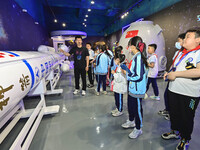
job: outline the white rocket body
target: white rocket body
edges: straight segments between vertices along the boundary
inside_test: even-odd
[[[135,36],[139,36],[142,38],[146,45],[146,50],[148,55],[148,53],[147,48],[148,50],[148,45],[151,44],[155,43],[157,45],[157,49],[155,53],[158,55],[158,62],[159,64],[158,69],[159,71],[163,71],[166,69],[166,65],[167,61],[165,54],[165,43],[163,35],[162,30],[158,24],[154,25],[152,21],[139,21],[141,22],[136,22],[132,23],[128,29],[123,33],[121,38],[119,42],[119,46],[120,44],[123,48],[123,53],[125,54],[128,61],[129,62],[130,62],[132,58],[132,54],[129,51],[127,47],[130,39]]]
[[[28,92],[35,88],[43,78],[46,78],[53,69],[54,68],[61,63],[62,60],[64,60],[65,56],[54,52],[50,52],[50,51],[44,53],[40,52],[31,52],[25,51],[27,52],[15,51],[0,51],[0,118],[8,111],[18,104],[22,98],[26,96]]]

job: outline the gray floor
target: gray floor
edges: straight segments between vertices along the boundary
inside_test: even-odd
[[[114,98],[111,92],[106,95],[94,96],[94,89],[87,89],[87,94],[84,98],[81,95],[75,96],[72,93],[74,86],[73,70],[71,72],[63,74],[58,86],[60,88],[64,88],[64,93],[60,95],[46,96],[46,102],[49,106],[59,104],[61,108],[59,113],[55,115],[51,115],[43,117],[42,121],[30,146],[30,150],[131,150],[174,150],[178,142],[177,140],[166,141],[161,139],[160,135],[164,132],[169,130],[170,123],[162,117],[157,114],[158,110],[163,109],[164,104],[162,95],[167,84],[160,79],[159,78],[158,84],[161,97],[161,101],[145,100],[143,102],[144,117],[143,120],[143,134],[137,139],[129,139],[128,135],[133,129],[123,129],[120,125],[126,121],[127,117],[126,94],[124,97],[124,114],[119,117],[112,117],[110,112],[114,106]],[[190,150],[199,150],[200,144],[199,142],[200,132],[199,128],[200,118],[199,106],[195,118],[195,125],[192,137],[192,141],[190,143]],[[17,125],[0,146],[0,150],[7,150],[23,126],[27,119],[22,119]],[[25,98],[25,104],[27,108],[35,106],[39,98],[37,97]],[[152,88],[149,89],[148,94],[152,95]]]

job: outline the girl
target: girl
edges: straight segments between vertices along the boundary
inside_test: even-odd
[[[117,66],[116,67],[114,71],[113,69],[111,73],[113,74],[114,78],[113,88],[115,100],[116,110],[113,110],[112,112],[112,116],[116,117],[121,115],[123,114],[122,109],[123,111],[123,94],[127,92],[127,86],[125,74],[127,73],[125,71],[121,69],[120,64],[121,63],[123,63],[125,59],[125,56],[126,55],[118,53],[120,54],[115,54],[115,58],[114,61]],[[115,53],[117,52],[116,50]]]
[[[134,129],[129,135],[130,138],[136,138],[140,135],[142,134],[142,119],[143,115],[142,102],[142,98],[144,98],[146,90],[147,80],[147,69],[148,65],[146,57],[146,45],[144,44],[140,36],[136,36],[131,39],[130,40],[128,45],[130,49],[131,53],[135,54],[134,55],[131,62],[130,63],[130,69],[124,64],[120,65],[122,69],[126,70],[127,74],[127,80],[129,81],[128,88],[128,107],[129,119],[126,123],[122,124],[122,127],[125,128],[135,127]]]
[[[96,64],[95,62],[96,66],[95,70],[96,78],[98,83],[97,84],[97,91],[96,95],[99,96],[100,92],[100,88],[102,83],[103,83],[103,93],[106,94],[107,94],[106,89],[106,76],[108,72],[108,66],[110,62],[111,55],[108,52],[105,45],[99,45],[98,48],[100,52],[99,56],[98,54],[96,58]]]

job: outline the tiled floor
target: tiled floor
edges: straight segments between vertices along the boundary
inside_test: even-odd
[[[46,102],[48,106],[60,104],[60,112],[55,115],[44,116],[29,149],[32,150],[174,150],[178,142],[177,140],[173,140],[165,141],[159,136],[164,132],[169,130],[170,123],[162,117],[157,114],[159,110],[164,108],[163,95],[166,85],[166,84],[162,79],[158,79],[158,83],[161,99],[160,101],[148,100],[143,100],[143,109],[144,113],[143,124],[143,134],[137,139],[129,139],[128,135],[133,129],[122,129],[121,124],[125,122],[127,118],[126,94],[124,97],[124,114],[119,117],[112,117],[110,112],[114,106],[114,98],[112,93],[108,91],[108,95],[102,95],[96,97],[94,88],[87,90],[87,95],[84,97],[80,95],[74,96],[72,92],[74,87],[73,71],[63,74],[58,86],[60,88],[64,88],[64,93],[60,95],[46,96]],[[199,140],[200,134],[199,124],[200,122],[200,109],[198,106],[195,119],[195,125],[190,146],[190,150],[199,150],[200,144]],[[7,150],[19,132],[26,120],[27,119],[22,119],[0,146],[0,150]],[[32,107],[35,105],[39,98],[37,97],[25,98],[25,104],[27,108]],[[152,90],[151,86],[147,94],[152,95]]]

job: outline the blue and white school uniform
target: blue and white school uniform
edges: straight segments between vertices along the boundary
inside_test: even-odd
[[[117,72],[112,76],[114,76],[113,85],[113,89],[115,100],[115,104],[119,112],[122,112],[123,108],[123,93],[124,95],[127,91],[127,85],[126,76],[122,73],[121,68],[119,65],[118,67],[117,67],[115,72]]]
[[[98,56],[97,54],[96,61],[96,65],[95,72],[98,83],[97,86],[97,92],[100,92],[101,83],[103,83],[103,91],[106,91],[106,76],[108,72],[108,66],[110,63],[110,59],[106,54],[102,52],[102,54],[101,52]]]
[[[138,129],[138,130],[142,128],[143,108],[142,110],[142,98],[144,98],[146,90],[147,80],[148,79],[147,76],[148,71],[143,62],[141,57],[141,53],[139,52],[133,56],[130,68],[132,75],[130,76],[127,75],[127,80],[129,81],[128,94],[128,106],[129,120],[131,121],[135,120],[136,125],[136,129]]]

